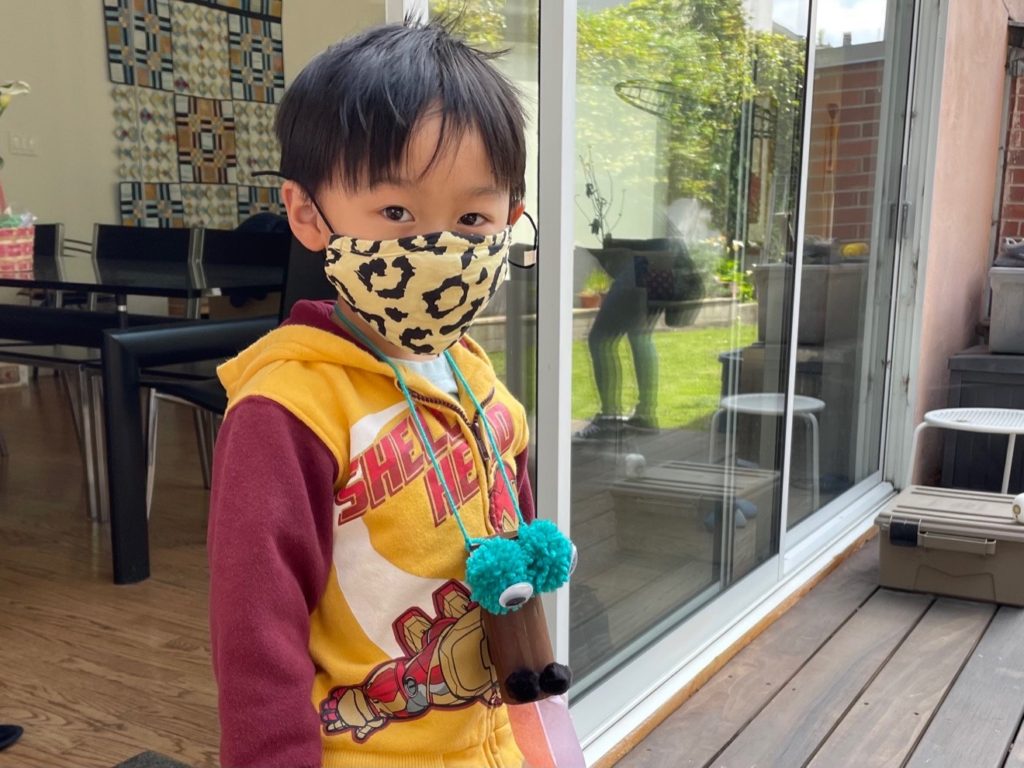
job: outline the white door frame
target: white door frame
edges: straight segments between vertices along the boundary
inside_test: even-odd
[[[907,158],[907,182],[904,201],[909,204],[909,219],[901,224],[903,229],[897,263],[891,354],[891,376],[882,463],[884,477],[898,488],[904,485],[908,469],[911,438],[915,427],[918,397],[917,384],[921,347],[921,332],[937,145],[937,138],[945,55],[949,0],[919,0],[918,47],[914,64],[914,88]]]
[[[545,159],[538,166],[538,209],[539,213],[537,351],[537,406],[536,411],[537,477],[536,500],[539,515],[556,521],[562,532],[570,532],[573,260],[575,163],[576,0],[540,3],[538,126],[539,130],[538,157]],[[557,659],[569,661],[569,587],[561,589],[545,601]]]
[[[428,0],[385,0],[385,19],[386,23],[394,23],[401,22],[407,17],[417,18],[423,20],[427,19],[429,14]]]

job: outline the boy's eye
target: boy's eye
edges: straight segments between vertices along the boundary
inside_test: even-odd
[[[485,223],[485,219],[480,213],[468,213],[459,218],[459,223],[465,226],[478,226]]]
[[[412,221],[411,217],[405,208],[398,206],[387,206],[382,211],[383,215],[391,221],[397,222]]]

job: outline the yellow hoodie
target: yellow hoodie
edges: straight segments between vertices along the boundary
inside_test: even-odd
[[[344,335],[329,319],[330,303],[301,302],[287,322],[220,367],[230,406],[217,443],[208,542],[211,573],[211,638],[220,703],[222,763],[229,766],[322,766],[326,768],[502,768],[522,765],[496,685],[476,604],[464,584],[466,549],[391,369]],[[407,381],[469,535],[482,536],[516,528],[515,510],[468,395],[449,396],[413,373]],[[486,412],[526,516],[533,507],[525,466],[527,423],[523,409],[497,379],[483,350],[466,338],[451,353]]]

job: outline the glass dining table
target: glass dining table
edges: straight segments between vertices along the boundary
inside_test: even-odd
[[[146,357],[104,353],[106,332],[135,327],[141,320],[128,312],[127,297],[133,295],[187,300],[191,315],[201,299],[216,296],[253,296],[282,290],[286,266],[265,264],[212,264],[138,260],[98,260],[85,256],[36,255],[31,270],[6,271],[0,266],[0,288],[11,288],[114,295],[115,313],[19,304],[0,304],[0,339],[9,342],[82,346],[98,349],[104,382],[128,382],[130,387],[118,386],[116,399],[107,392],[103,414],[108,485],[110,489],[110,517],[114,583],[133,583],[149,577],[148,528],[145,495],[146,457],[136,448],[142,444],[143,422],[139,401],[139,371],[135,366],[145,364]],[[178,326],[196,326],[191,342],[199,342],[216,323],[195,319],[178,320],[169,316],[165,320]],[[177,349],[174,360],[201,359],[205,352],[198,343],[194,349]],[[247,324],[245,330],[250,335],[275,324],[277,318],[260,318]],[[161,320],[146,315],[140,323],[148,326]]]
[[[126,297],[130,295],[183,299],[190,301],[221,295],[247,295],[279,290],[284,278],[284,265],[190,261],[183,262],[137,259],[96,259],[78,255],[59,256],[39,254],[34,257],[31,270],[7,271],[0,264],[0,287],[9,287],[113,295],[118,312],[127,313]]]

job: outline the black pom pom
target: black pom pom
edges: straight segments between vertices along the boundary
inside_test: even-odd
[[[539,683],[541,690],[550,695],[559,695],[564,693],[569,689],[572,679],[572,674],[570,668],[564,665],[557,663],[551,663],[544,669],[539,678]]]
[[[531,702],[537,699],[541,690],[537,673],[529,669],[520,669],[510,674],[505,681],[507,691],[515,702]]]

